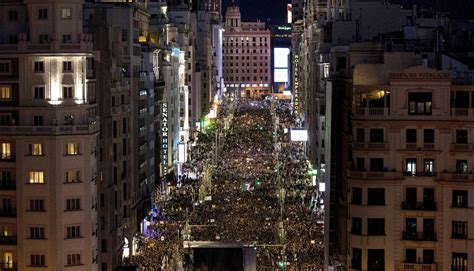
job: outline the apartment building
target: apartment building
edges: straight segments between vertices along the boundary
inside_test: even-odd
[[[258,97],[261,95],[271,93],[271,33],[265,26],[265,22],[242,22],[240,10],[239,6],[233,1],[227,8],[225,19],[223,42],[223,61],[224,59],[223,73],[225,85],[230,92],[243,97]]]
[[[97,233],[98,229],[97,212],[97,147],[99,126],[95,96],[95,81],[91,37],[83,32],[82,12],[83,1],[32,0],[28,1],[1,1],[0,6],[0,24],[2,28],[0,35],[0,142],[1,146],[0,173],[0,204],[0,270],[98,270],[97,255],[98,248]]]
[[[404,53],[385,53],[383,64],[359,64],[355,66],[353,77],[353,123],[352,164],[348,173],[349,187],[349,222],[350,270],[467,270],[474,265],[470,237],[473,232],[470,208],[472,204],[472,166],[472,132],[474,125],[472,115],[474,86],[457,84],[450,71],[431,69],[415,60],[414,54]]]

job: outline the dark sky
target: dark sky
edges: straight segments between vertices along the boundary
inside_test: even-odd
[[[286,23],[286,5],[292,1],[290,0],[234,0],[240,6],[243,20],[246,21],[254,21],[258,19],[265,21],[270,18],[270,24]],[[474,0],[390,0],[393,2],[397,2],[403,4],[411,4],[415,3],[426,7],[433,6],[438,10],[451,12],[453,18],[465,18],[474,19]],[[225,16],[226,6],[233,1],[231,0],[222,0],[223,6],[222,10]]]
[[[267,19],[271,19],[270,24],[275,24],[286,23],[286,16],[287,4],[292,2],[289,0],[234,0],[240,7],[243,21],[256,21],[258,18],[262,21],[267,21]],[[232,2],[232,0],[222,0],[223,6],[222,10],[225,16],[226,9],[228,4]]]

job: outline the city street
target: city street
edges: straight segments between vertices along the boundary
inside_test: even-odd
[[[257,270],[273,270],[277,268],[291,270],[322,270],[323,254],[323,229],[317,227],[317,221],[323,219],[317,204],[319,193],[311,181],[311,171],[305,158],[302,143],[290,142],[289,137],[284,131],[294,124],[288,104],[281,102],[272,102],[268,101],[238,101],[231,104],[222,104],[218,118],[210,123],[198,137],[198,143],[192,151],[192,161],[185,166],[185,174],[180,177],[180,187],[171,189],[171,193],[160,205],[158,223],[178,224],[183,241],[202,241],[253,242],[257,250]],[[196,180],[189,178],[191,171],[201,177]],[[192,265],[184,258],[184,267]],[[161,239],[166,242],[169,238],[165,235]],[[227,130],[225,121],[230,124]]]

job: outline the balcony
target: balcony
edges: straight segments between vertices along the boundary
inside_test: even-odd
[[[20,42],[17,44],[0,44],[0,52],[4,53],[9,52],[49,52],[53,51],[70,52],[87,52],[93,50],[92,43],[86,41],[82,41],[78,43],[65,43],[53,42],[42,44],[36,44],[29,42]]]
[[[11,262],[0,262],[0,271],[16,271],[18,270],[17,263]]]
[[[422,144],[419,148],[417,143],[406,143],[405,148],[405,150],[412,151],[435,151],[435,144],[433,143],[426,143]]]
[[[0,217],[16,217],[16,208],[3,208],[1,209],[0,210]]]
[[[471,144],[466,144],[452,143],[451,145],[451,149],[449,149],[453,152],[461,152],[466,151],[464,152],[474,151],[474,144],[470,143]]]
[[[16,245],[17,243],[17,236],[0,236],[0,245]]]
[[[437,236],[436,232],[419,232],[403,231],[402,236],[402,240],[417,241],[437,241]]]
[[[380,117],[389,116],[390,112],[390,108],[374,108],[363,107],[359,108],[356,108],[355,111],[355,116],[358,117],[368,117],[373,118]]]
[[[473,115],[473,109],[471,108],[452,108],[451,111],[451,115],[457,117],[472,117]]]
[[[0,153],[0,161],[3,162],[15,162],[16,158],[16,157],[15,153],[11,153],[11,152],[9,153]]]
[[[436,264],[431,264],[413,263],[402,263],[400,266],[400,267],[399,271],[436,271],[437,269]]]
[[[434,177],[438,176],[438,173],[436,172],[413,172],[409,171],[407,172],[403,172],[403,176],[408,177],[412,176],[415,177]]]
[[[354,179],[364,179],[385,180],[401,180],[402,178],[402,173],[400,172],[375,172],[355,171],[349,171],[348,176],[349,178]]]
[[[16,190],[16,183],[12,181],[4,181],[0,182],[0,190]]]
[[[99,132],[99,126],[97,122],[86,125],[76,125],[54,126],[0,126],[0,135],[31,135],[33,134],[38,135],[70,135],[93,134]]]
[[[355,149],[372,150],[376,151],[377,150],[388,150],[388,142],[354,142],[353,144],[353,148]]]
[[[402,210],[406,210],[425,211],[435,211],[437,210],[436,206],[436,202],[413,202],[403,201],[402,204]]]
[[[437,180],[440,181],[453,181],[466,182],[470,182],[474,181],[474,175],[472,174],[457,173],[453,173],[441,172],[443,173],[439,173],[438,176]]]

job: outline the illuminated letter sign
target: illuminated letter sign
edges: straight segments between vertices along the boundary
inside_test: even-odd
[[[299,62],[299,57],[298,55],[294,55],[294,70],[293,68],[294,74],[294,78],[293,97],[293,107],[296,118],[299,118],[300,107],[299,88],[299,68],[298,70]]]
[[[167,173],[168,159],[168,106],[167,102],[163,102],[162,104],[161,111],[161,140],[162,160],[162,164],[164,169],[164,173]]]

